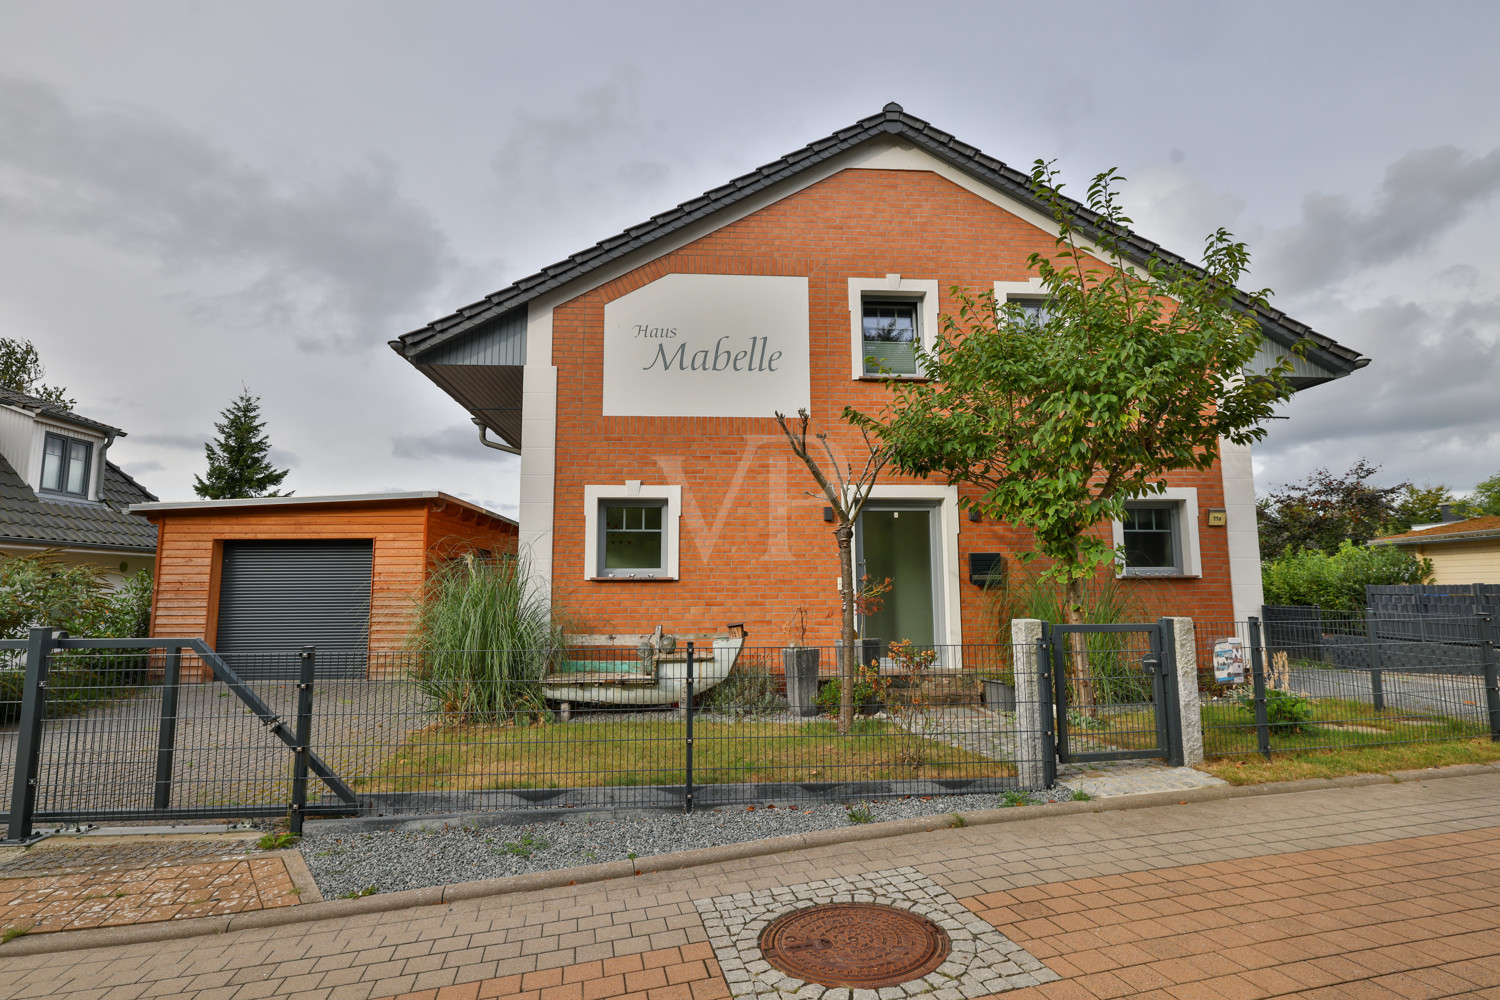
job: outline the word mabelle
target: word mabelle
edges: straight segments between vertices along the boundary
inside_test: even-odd
[[[655,356],[641,370],[650,371],[660,364],[662,371],[700,371],[777,372],[776,364],[783,355],[781,351],[768,351],[768,337],[750,336],[748,349],[735,351],[723,344],[731,338],[727,335],[719,337],[712,350],[701,349],[688,354],[686,342],[678,343],[670,354],[666,344],[657,343]]]

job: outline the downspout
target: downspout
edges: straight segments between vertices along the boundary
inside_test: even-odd
[[[477,417],[471,419],[478,429],[480,443],[486,447],[508,454],[517,456],[521,456],[521,449],[498,441],[492,441],[487,437],[488,427]]]
[[[107,456],[108,450],[118,436],[116,433],[108,433],[100,450],[97,477],[97,494],[99,502],[104,502],[103,484],[106,470]]]

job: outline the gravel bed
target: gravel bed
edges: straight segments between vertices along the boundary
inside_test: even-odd
[[[325,899],[370,891],[388,892],[559,869],[848,826],[851,808],[866,808],[874,821],[973,811],[1008,805],[1003,794],[971,794],[869,801],[864,803],[820,803],[726,808],[687,815],[666,812],[553,819],[515,826],[513,817],[479,816],[464,821],[414,820],[395,830],[361,830],[351,824],[311,824],[299,847]],[[1072,797],[1068,789],[1031,793],[1031,802],[1061,801]]]

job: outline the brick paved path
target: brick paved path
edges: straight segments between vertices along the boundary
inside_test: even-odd
[[[0,999],[41,996],[118,1000],[160,996],[213,1000],[296,997],[312,1000],[371,1000],[413,993],[436,1000],[521,995],[530,1000],[713,1000],[729,995],[693,900],[911,865],[1048,965],[1061,979],[1004,994],[1018,1000],[1145,996],[1157,1000],[1237,1000],[1284,995],[1415,1000],[1449,996],[1500,997],[1500,774],[1234,799],[962,828],[814,849],[573,887],[176,941],[7,958],[0,949]]]

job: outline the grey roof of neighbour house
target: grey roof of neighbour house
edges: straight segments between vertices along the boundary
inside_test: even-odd
[[[69,422],[93,429],[108,435],[125,436],[125,430],[84,417],[60,404],[22,393],[12,389],[0,386],[0,404],[10,405],[62,421]]]
[[[869,141],[885,137],[899,138],[1027,205],[1048,214],[1047,203],[1033,190],[1030,177],[891,103],[880,112],[765,165],[522,279],[468,306],[390,342],[391,347],[414,363],[430,363],[431,351],[465,333],[486,326],[537,297],[683,230],[688,226]],[[1339,377],[1367,364],[1367,358],[1272,307],[1254,306],[1254,313],[1267,337],[1288,349],[1305,339],[1311,342],[1305,356]],[[1139,263],[1153,258],[1169,265],[1192,267],[1189,261],[1128,230],[1122,237],[1125,253]],[[1063,199],[1085,235],[1100,233],[1100,217],[1078,201]],[[1249,295],[1241,298],[1248,309]]]
[[[45,499],[38,496],[9,463],[0,456],[0,543],[109,550],[155,551],[158,530],[143,517],[127,512],[131,504],[155,501],[155,497],[113,463],[106,461],[102,487],[103,502],[95,503]]]

